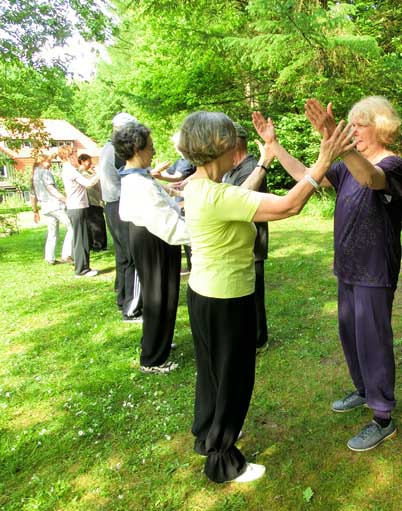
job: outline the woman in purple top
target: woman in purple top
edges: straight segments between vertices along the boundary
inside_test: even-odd
[[[396,427],[391,417],[391,413],[394,407],[395,367],[391,321],[393,299],[398,279],[401,255],[402,185],[402,159],[394,154],[389,148],[399,134],[400,119],[394,108],[384,97],[372,96],[363,99],[354,105],[349,113],[349,120],[352,124],[356,147],[342,156],[342,161],[332,165],[320,186],[334,186],[337,194],[334,222],[334,247],[335,251],[334,272],[338,279],[338,311],[339,333],[348,367],[356,390],[331,405],[334,412],[346,412],[362,406],[368,406],[373,412],[373,421],[347,442],[348,447],[355,451],[364,451],[374,448],[383,441],[396,435]],[[309,100],[306,104],[306,114],[313,126],[322,132],[325,127],[330,134],[336,125],[330,103],[326,110],[315,100]],[[272,141],[274,152],[281,163],[297,181],[304,176],[304,166],[285,151],[276,141]],[[261,115],[260,135],[267,132]]]

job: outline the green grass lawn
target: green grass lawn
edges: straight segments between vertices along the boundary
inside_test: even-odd
[[[301,217],[270,224],[270,258],[266,265],[267,305],[270,339],[270,349],[258,356],[255,391],[239,445],[249,460],[267,465],[266,477],[249,485],[213,484],[203,476],[203,459],[193,452],[191,432],[195,367],[185,296],[187,277],[183,278],[175,337],[178,347],[172,358],[181,364],[178,371],[168,375],[144,375],[137,371],[141,325],[123,323],[114,303],[114,257],[110,251],[93,255],[91,266],[102,271],[95,279],[74,279],[73,267],[45,265],[42,258],[45,228],[21,230],[20,234],[0,239],[0,509],[6,511],[113,511],[150,510],[179,511],[296,511],[300,510],[339,511],[401,511],[402,464],[400,436],[365,454],[349,451],[345,442],[372,418],[367,408],[348,414],[331,413],[330,402],[352,389],[338,340],[336,314],[336,283],[332,273],[332,219]],[[398,292],[394,309],[395,348],[397,365],[397,397],[401,397],[402,329],[402,297]],[[402,425],[400,404],[393,416]]]

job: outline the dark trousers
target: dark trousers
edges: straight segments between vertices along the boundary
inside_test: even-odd
[[[89,241],[88,237],[87,214],[88,208],[82,208],[78,209],[67,209],[67,214],[70,219],[73,229],[73,247],[75,270],[75,274],[78,275],[86,272],[90,270],[89,261]]]
[[[242,298],[222,299],[205,297],[198,294],[188,287],[188,306],[196,356],[197,374],[195,398],[195,411],[192,431],[196,438],[195,449],[198,453],[207,455],[205,470],[207,477],[218,483],[234,479],[244,471],[246,466],[245,458],[235,446],[236,441],[247,413],[254,385],[255,369],[256,331],[255,299],[254,294]]]
[[[395,364],[393,348],[393,333],[391,325],[391,319],[394,290],[390,288],[367,287],[350,285],[338,280],[338,306],[339,332],[345,356],[354,385],[359,392],[366,395],[367,404],[374,412],[376,416],[387,418],[395,406],[394,388],[395,384]]]
[[[89,245],[91,250],[103,250],[107,248],[107,236],[105,220],[102,207],[90,205],[88,209],[87,216],[88,229]]]
[[[140,364],[148,367],[162,365],[167,359],[170,352],[173,337],[179,296],[181,257],[180,246],[169,245],[143,227],[139,227],[129,222],[129,236],[130,246],[133,253],[141,287],[143,303],[143,334],[141,343],[142,347]]]
[[[138,285],[134,261],[134,256],[131,254],[129,240],[129,224],[121,220],[119,214],[119,200],[105,204],[105,212],[107,224],[114,243],[116,272],[115,288],[118,308],[122,310],[124,315],[140,316],[142,312],[142,303],[140,290]]]
[[[255,261],[255,270],[256,274],[255,287],[255,301],[256,305],[257,325],[257,342],[256,344],[257,348],[264,346],[268,341],[268,334],[266,313],[265,302],[265,291],[264,268],[264,261]]]

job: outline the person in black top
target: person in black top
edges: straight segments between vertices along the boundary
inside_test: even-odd
[[[257,320],[257,348],[261,348],[268,343],[268,332],[266,315],[265,300],[264,263],[268,255],[268,222],[255,222],[257,233],[254,247],[255,267],[256,274],[255,293]],[[247,152],[247,130],[238,123],[234,123],[237,137],[234,159],[234,168],[224,176],[223,181],[240,187],[256,167],[258,162],[255,157]],[[266,178],[264,178],[258,190],[260,192],[267,193],[267,188]]]

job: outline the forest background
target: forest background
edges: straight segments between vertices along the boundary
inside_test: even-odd
[[[177,158],[170,139],[188,113],[201,109],[223,111],[233,119],[251,129],[251,112],[257,108],[274,120],[280,140],[285,147],[307,164],[313,161],[318,149],[318,140],[303,115],[306,98],[315,97],[324,103],[332,101],[337,119],[345,117],[352,104],[365,95],[385,95],[401,112],[402,88],[402,5],[395,1],[350,0],[342,2],[327,0],[174,0],[115,0],[111,2],[103,0],[55,0],[51,2],[6,0],[0,10],[0,117],[7,118],[10,126],[22,130],[28,129],[12,120],[18,117],[67,119],[101,145],[110,136],[112,117],[120,111],[129,111],[152,129],[159,160]],[[85,39],[106,44],[108,60],[99,60],[94,78],[86,82],[73,80],[68,71],[68,65],[61,59],[50,62],[44,58],[43,49],[62,44],[76,31]],[[279,167],[269,174],[271,190],[289,187],[290,181]]]

